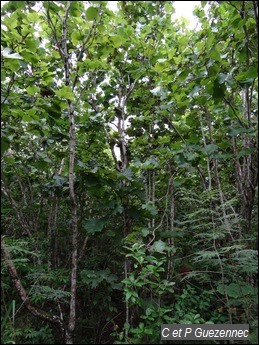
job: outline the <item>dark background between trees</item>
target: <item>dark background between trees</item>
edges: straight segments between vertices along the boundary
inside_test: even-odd
[[[2,236],[1,343],[6,344],[110,344],[160,344],[160,326],[164,323],[248,323],[250,328],[249,343],[257,343],[257,145],[257,122],[258,6],[256,1],[203,1],[194,12],[200,23],[196,30],[190,30],[185,22],[171,20],[174,4],[170,1],[118,1],[117,11],[110,10],[106,1],[11,1],[2,6],[1,76]]]

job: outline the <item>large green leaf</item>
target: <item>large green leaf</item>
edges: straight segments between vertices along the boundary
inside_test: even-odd
[[[215,152],[219,150],[219,146],[218,146],[214,144],[210,144],[206,145],[204,148],[200,148],[202,149],[200,150],[206,154],[210,155]]]
[[[102,231],[105,225],[108,221],[107,219],[88,219],[83,222],[83,228],[90,234],[94,234]]]
[[[146,210],[151,214],[149,215],[155,216],[158,212],[157,207],[150,201],[146,203],[147,204],[142,205],[142,209]]]
[[[252,83],[258,76],[258,68],[254,66],[252,66],[246,71],[238,73],[235,77],[236,80],[243,84],[252,84]]]
[[[26,89],[27,93],[30,95],[35,95],[35,94],[40,92],[40,88],[35,86],[28,86]]]
[[[98,16],[98,12],[97,8],[93,7],[89,7],[86,11],[86,15],[87,19],[91,21],[91,20],[95,20],[97,17]]]
[[[163,240],[157,240],[159,241],[155,241],[152,246],[152,249],[156,252],[160,253],[164,253],[167,248],[168,250],[168,246],[167,243],[162,241]]]
[[[58,96],[69,100],[73,100],[74,98],[73,92],[72,92],[70,87],[69,86],[65,86],[60,89],[61,90],[56,90],[55,92]]]

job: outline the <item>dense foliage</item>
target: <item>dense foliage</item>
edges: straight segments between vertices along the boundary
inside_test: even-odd
[[[189,29],[185,21],[171,20],[175,5],[170,1],[118,1],[116,10],[111,10],[107,1],[11,1],[2,6],[1,78],[2,244],[2,323],[1,342],[5,344],[58,344],[63,343],[94,344],[160,344],[160,326],[164,323],[248,323],[250,328],[249,343],[257,343],[257,166],[258,22],[258,5],[256,1],[202,1],[194,12],[199,22],[195,30]]]

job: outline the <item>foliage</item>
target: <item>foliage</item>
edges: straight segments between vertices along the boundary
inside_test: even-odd
[[[198,22],[196,29],[189,29],[185,20],[173,20],[174,3],[170,1],[118,1],[115,10],[107,1],[9,1],[2,6],[1,57],[1,154],[3,251],[1,313],[3,343],[137,343],[159,343],[161,323],[249,323],[251,344],[257,342],[257,267],[258,145],[257,136],[258,66],[258,6],[256,1],[204,1],[193,10]],[[27,294],[29,303],[20,300],[22,293],[10,278],[12,268],[16,269],[19,283]]]

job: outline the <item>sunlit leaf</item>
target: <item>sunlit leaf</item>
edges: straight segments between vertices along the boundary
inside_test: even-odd
[[[66,99],[73,100],[74,98],[74,96],[69,86],[64,86],[62,89],[58,90],[55,91],[55,92],[58,96]]]
[[[88,20],[95,20],[97,18],[98,12],[97,8],[93,7],[89,7],[86,11],[86,16]]]

